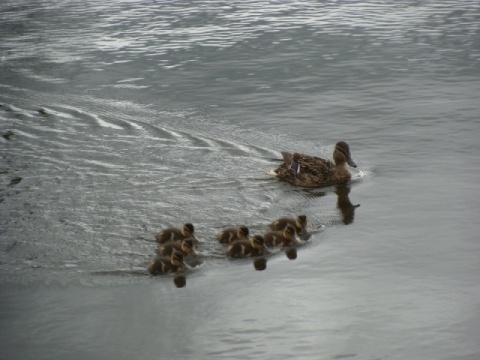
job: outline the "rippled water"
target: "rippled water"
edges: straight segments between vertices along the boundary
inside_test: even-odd
[[[367,3],[353,1],[109,2],[4,1],[0,6],[0,285],[0,358],[152,358],[160,358],[457,359],[479,359],[480,308],[479,175],[480,5],[472,1],[378,1]],[[265,271],[256,271],[251,261],[228,261],[214,236],[224,226],[246,224],[256,234],[267,230],[265,225],[279,215],[307,214],[312,235],[291,261],[282,251],[268,256]],[[277,165],[281,150],[295,150],[330,157],[335,141],[348,140],[358,169],[348,187],[302,190],[276,181],[268,171]],[[178,289],[170,277],[148,278],[146,268],[155,247],[153,236],[160,228],[194,222],[200,243],[184,288]]]

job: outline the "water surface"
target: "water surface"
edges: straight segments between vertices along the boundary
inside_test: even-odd
[[[469,1],[358,2],[354,1],[291,2],[251,1],[144,2],[118,1],[104,5],[95,2],[5,1],[0,6],[0,134],[0,341],[0,358],[171,358],[438,359],[477,359],[479,355],[480,311],[479,176],[479,143],[480,5]],[[264,271],[256,271],[251,261],[230,261],[213,236],[224,226],[246,224],[254,234],[266,231],[266,224],[279,215],[307,214],[312,235],[291,261],[281,250],[268,257]],[[285,149],[329,157],[337,140],[347,140],[358,168],[350,185],[306,191],[278,182],[269,173]],[[150,278],[145,271],[155,249],[154,235],[160,228],[193,222],[200,244],[183,288],[176,287],[171,276]]]

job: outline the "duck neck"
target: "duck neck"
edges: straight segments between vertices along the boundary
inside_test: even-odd
[[[340,162],[337,162],[335,168],[335,176],[338,177],[343,177],[347,176],[350,177],[351,175],[349,170],[348,169],[346,162],[342,162],[344,161]]]

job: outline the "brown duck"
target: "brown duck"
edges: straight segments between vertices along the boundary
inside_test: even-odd
[[[151,275],[165,275],[177,272],[184,269],[185,265],[184,264],[184,259],[182,253],[178,252],[173,252],[170,256],[166,257],[157,257],[148,265],[148,270]]]
[[[177,228],[173,227],[162,230],[155,235],[156,242],[161,244],[172,241],[182,240],[188,238],[194,238],[194,227],[191,223],[187,223],[181,228]]]
[[[263,235],[265,245],[270,246],[276,246],[283,247],[291,245],[295,242],[295,230],[294,226],[289,224],[285,228],[283,231],[271,231],[264,234]]]
[[[276,175],[280,180],[285,181],[293,185],[305,187],[318,187],[329,186],[337,184],[341,184],[347,182],[351,179],[351,174],[348,169],[347,164],[353,167],[357,166],[351,157],[349,146],[345,141],[340,141],[336,143],[333,153],[334,162],[319,157],[298,153],[282,152],[284,163],[275,170]]]
[[[276,231],[281,231],[285,229],[288,224],[294,226],[295,230],[298,235],[306,231],[307,221],[307,217],[304,215],[300,215],[295,217],[281,217],[277,219],[268,225],[271,230]]]
[[[228,247],[226,251],[227,255],[233,258],[243,258],[259,256],[264,255],[265,251],[264,245],[264,241],[263,237],[259,235],[255,235],[249,240],[239,240],[235,241]]]
[[[248,240],[249,233],[249,229],[245,226],[241,226],[237,228],[228,228],[224,229],[217,234],[217,240],[221,243],[226,244],[230,244],[238,240]]]
[[[181,253],[186,256],[195,251],[195,242],[193,238],[187,238],[180,241],[173,241],[162,244],[159,245],[155,252],[158,256],[170,256],[173,252],[177,251]]]

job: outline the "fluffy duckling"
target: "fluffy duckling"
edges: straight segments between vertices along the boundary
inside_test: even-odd
[[[171,256],[165,257],[157,257],[148,265],[148,270],[151,275],[165,275],[176,272],[183,269],[185,265],[184,264],[184,260],[183,256],[181,252],[174,251]]]
[[[274,221],[268,225],[271,230],[276,231],[281,231],[285,229],[288,224],[294,226],[295,230],[298,235],[305,231],[306,231],[307,221],[307,217],[304,215],[299,215],[294,218],[292,217],[281,217]]]
[[[156,242],[161,244],[172,241],[182,240],[188,238],[194,238],[194,226],[190,223],[186,223],[181,229],[173,227],[162,230],[155,235]]]
[[[264,255],[264,241],[263,237],[259,235],[255,235],[249,240],[239,240],[235,241],[227,248],[226,253],[229,256],[233,258],[242,258],[253,257],[257,256]]]
[[[217,240],[221,243],[226,244],[230,244],[238,240],[248,240],[249,233],[249,229],[245,226],[241,226],[237,228],[227,228],[221,231],[217,234]]]
[[[195,251],[194,238],[188,238],[180,241],[173,241],[169,242],[159,245],[155,252],[159,256],[169,256],[175,251],[181,252],[182,254],[186,256]]]
[[[268,232],[263,235],[264,239],[265,245],[270,246],[276,246],[283,247],[291,245],[295,241],[294,236],[295,238],[295,230],[294,226],[289,224],[285,228],[283,231],[274,231]]]

